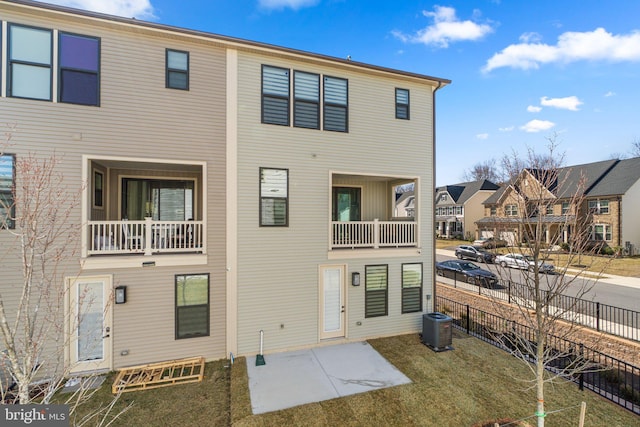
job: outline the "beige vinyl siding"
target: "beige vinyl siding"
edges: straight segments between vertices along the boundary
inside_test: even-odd
[[[640,210],[640,180],[634,183],[620,199],[619,204],[620,204],[619,209],[621,217],[620,220],[621,245],[624,249],[626,242],[630,242],[634,247],[634,254],[640,254],[640,221],[637,220],[637,214]]]
[[[484,217],[484,206],[482,203],[493,194],[493,191],[478,191],[465,202],[464,207],[464,224],[463,224],[465,235],[470,232],[474,239],[477,235],[477,227],[475,223],[479,220]]]
[[[15,124],[10,152],[22,157],[28,150],[47,156],[54,150],[62,160],[63,184],[78,191],[82,185],[82,155],[129,157],[142,161],[149,158],[171,161],[206,162],[207,214],[207,265],[118,269],[117,256],[113,258],[113,267],[105,270],[93,270],[84,274],[113,274],[114,286],[127,285],[127,303],[113,306],[113,339],[114,367],[157,361],[200,354],[210,359],[225,357],[226,302],[225,277],[225,219],[226,51],[214,44],[181,36],[154,35],[153,31],[80,17],[52,18],[58,14],[10,12],[16,7],[3,5],[2,19],[7,22],[25,24],[101,38],[100,107],[94,107],[12,98],[0,98],[0,114],[3,122]],[[174,274],[210,273],[210,292],[211,336],[174,341]],[[165,48],[190,51],[190,91],[165,89]],[[4,256],[0,262],[3,271],[19,271],[19,260]],[[70,259],[64,269],[67,276],[79,275],[79,259]],[[84,223],[79,206],[73,213],[72,220],[79,224]],[[9,236],[0,230],[0,246],[7,247]],[[117,180],[117,171],[110,170],[104,179]],[[0,283],[11,283],[15,278],[4,275]],[[129,356],[119,356],[122,350],[129,350]],[[113,216],[114,197],[110,195]],[[89,193],[86,204],[92,204]]]
[[[239,56],[238,147],[238,352],[242,354],[258,352],[258,331],[265,331],[265,352],[318,344],[318,265],[346,263],[348,272],[359,271],[363,276],[365,264],[389,264],[389,316],[364,320],[364,286],[348,288],[347,339],[419,330],[420,313],[401,315],[401,262],[424,262],[425,293],[431,292],[433,256],[430,246],[415,251],[415,256],[350,260],[328,260],[328,234],[331,211],[330,175],[333,170],[355,174],[406,177],[420,177],[418,195],[421,241],[430,242],[432,237],[433,185],[430,167],[432,163],[432,88],[411,79],[393,79],[355,71],[258,55],[249,55],[241,52]],[[260,69],[263,64],[349,79],[349,133],[344,133],[260,124]],[[260,167],[289,168],[289,227],[269,228],[258,226],[258,172]],[[399,82],[411,91],[412,112],[410,121],[395,119],[395,89]],[[370,212],[372,216],[384,217],[392,212],[390,202],[385,211]],[[358,185],[357,180],[342,182]],[[357,321],[363,321],[362,326],[355,326]]]

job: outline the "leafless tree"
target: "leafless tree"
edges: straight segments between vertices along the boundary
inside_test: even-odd
[[[2,156],[6,163],[11,158],[14,186],[9,197],[0,197],[0,220],[3,236],[3,252],[0,257],[5,268],[12,268],[16,274],[3,274],[0,296],[0,337],[3,349],[0,367],[0,395],[2,402],[26,404],[34,402],[48,403],[70,374],[72,367],[64,355],[70,333],[64,329],[74,327],[65,306],[65,300],[68,296],[63,278],[79,268],[76,260],[81,226],[72,213],[79,207],[82,184],[74,189],[66,187],[61,168],[62,159],[56,155],[40,156],[34,153],[24,153],[14,157]],[[87,397],[86,390],[73,394],[73,401],[67,400],[72,412]],[[7,152],[8,142],[0,147],[0,155]],[[13,130],[6,135],[8,141]]]
[[[632,157],[640,157],[640,138],[636,137],[633,141],[632,143],[632,147],[631,148],[630,153]]]
[[[495,183],[499,183],[502,181],[500,172],[497,168],[495,159],[490,159],[475,164],[469,169],[464,172],[463,179],[466,181],[480,181],[485,179]]]
[[[590,216],[586,210],[586,202],[584,197],[585,177],[579,169],[562,167],[565,155],[558,153],[555,138],[549,138],[548,153],[538,154],[529,148],[525,157],[513,156],[504,160],[505,170],[513,177],[503,196],[505,212],[497,212],[495,231],[498,235],[512,237],[510,252],[525,256],[529,264],[523,272],[520,286],[512,286],[511,293],[515,307],[496,303],[496,310],[506,318],[514,319],[512,323],[499,332],[500,338],[511,350],[514,355],[525,361],[532,373],[531,386],[537,392],[536,412],[539,427],[544,426],[545,402],[545,385],[559,377],[571,376],[590,368],[588,363],[578,357],[574,348],[566,348],[556,345],[575,336],[578,321],[575,304],[559,303],[569,288],[576,299],[584,298],[597,279],[587,279],[582,273],[589,267],[576,262],[590,243]],[[556,265],[556,274],[545,274],[544,267],[551,249],[557,249],[561,246],[567,249],[560,264]],[[512,279],[512,271],[504,265],[498,268],[498,273],[503,282]]]

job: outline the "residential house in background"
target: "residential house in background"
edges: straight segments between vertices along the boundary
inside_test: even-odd
[[[627,254],[638,254],[640,247],[640,222],[635,214],[640,208],[640,157],[620,160],[609,160],[559,168],[553,180],[547,179],[548,171],[525,169],[510,183],[501,188],[484,202],[486,216],[477,222],[481,237],[498,237],[513,245],[527,239],[526,231],[523,227],[525,222],[535,229],[539,223],[544,227],[543,234],[546,242],[552,242],[554,236],[560,236],[560,241],[568,243],[576,223],[586,223],[592,245],[603,245],[623,250]],[[546,186],[545,213],[529,209],[524,216],[523,211],[531,200],[527,188],[534,188],[541,185]],[[571,197],[577,194],[584,198],[584,202],[574,211],[571,207]]]
[[[440,238],[459,238],[463,239],[476,238],[476,231],[475,222],[484,216],[484,209],[483,202],[500,187],[487,179],[438,187],[435,191],[435,208],[436,236]]]
[[[396,206],[394,217],[400,218],[415,217],[415,196],[413,190],[409,190],[404,192],[397,195]]]
[[[67,362],[77,371],[103,370],[197,355],[211,359],[258,353],[259,331],[263,331],[265,352],[318,345],[326,340],[360,340],[377,336],[420,331],[423,313],[433,311],[433,189],[435,94],[448,80],[196,31],[21,0],[1,2],[3,64],[0,109],[4,121],[17,125],[9,147],[1,156],[0,177],[4,189],[16,182],[15,163],[30,151],[44,157],[56,152],[64,172],[62,187],[82,188],[81,205],[71,216],[81,229],[78,255],[73,254],[58,282],[68,288],[67,319],[77,319],[82,307],[77,295],[91,295],[96,304],[91,323],[79,329],[68,323]],[[396,187],[413,184],[413,217],[396,218]],[[7,256],[0,261],[4,272],[0,287],[16,281],[21,260]],[[8,247],[11,235],[0,229],[0,245]]]

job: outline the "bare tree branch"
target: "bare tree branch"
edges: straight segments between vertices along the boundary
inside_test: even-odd
[[[539,154],[529,148],[524,158],[515,153],[503,159],[504,169],[510,177],[509,185],[502,197],[503,212],[499,212],[495,224],[495,234],[515,236],[510,250],[528,258],[530,265],[522,274],[522,286],[513,288],[512,293],[515,308],[496,303],[496,310],[506,318],[515,320],[499,333],[514,355],[525,361],[532,373],[531,387],[537,389],[536,413],[539,427],[544,426],[544,396],[545,384],[561,377],[571,376],[591,368],[588,363],[580,358],[575,349],[561,348],[555,344],[558,340],[568,339],[575,334],[578,323],[576,305],[559,303],[570,287],[575,301],[585,298],[597,279],[580,280],[588,266],[583,265],[581,258],[590,243],[590,230],[591,218],[584,195],[586,187],[586,178],[580,170],[564,167],[564,154],[557,152],[558,145],[555,136],[548,138],[547,153]],[[544,265],[551,249],[557,250],[562,246],[567,248],[563,264],[556,266],[556,274],[545,274]],[[505,262],[502,267],[497,270],[503,281],[512,281],[512,270],[505,268]],[[576,271],[566,273],[569,267]]]
[[[56,392],[60,390],[74,367],[64,357],[69,337],[77,328],[83,314],[79,313],[79,319],[71,318],[65,307],[68,291],[63,279],[69,275],[68,269],[78,270],[77,255],[81,224],[73,214],[79,207],[83,185],[73,188],[65,186],[61,158],[54,153],[48,156],[40,156],[35,153],[25,153],[8,157],[4,154],[14,147],[9,141],[16,127],[9,127],[4,146],[0,146],[0,156],[5,160],[10,158],[13,164],[12,177],[15,184],[10,197],[0,197],[0,223],[7,242],[0,260],[13,268],[19,265],[19,274],[6,275],[0,291],[0,338],[4,350],[0,356],[0,390],[2,403],[28,404],[35,402],[34,385],[39,382],[37,402],[48,403]],[[71,412],[86,399],[87,390],[82,388],[70,405]],[[104,420],[107,414],[98,411],[97,419]]]

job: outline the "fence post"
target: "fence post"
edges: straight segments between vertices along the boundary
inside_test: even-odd
[[[600,303],[598,302],[596,302],[596,326],[597,324],[596,330],[599,331],[600,331]]]
[[[466,308],[467,327],[466,330],[467,334],[470,334],[470,321],[471,323],[470,314],[470,305],[468,304],[467,303]]]
[[[511,284],[512,284],[511,280],[508,280],[508,303],[511,304]]]

